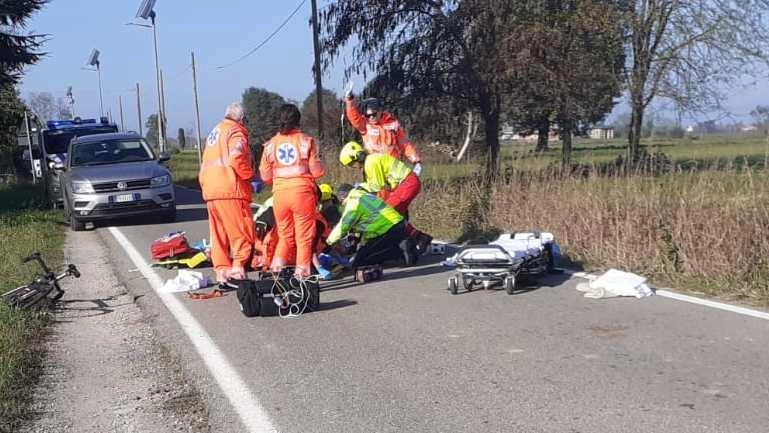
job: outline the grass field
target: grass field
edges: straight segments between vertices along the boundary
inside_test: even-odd
[[[502,146],[503,169],[516,171],[519,175],[486,188],[471,177],[482,169],[477,159],[455,165],[439,159],[425,162],[423,191],[411,207],[412,223],[438,238],[456,240],[504,230],[525,230],[535,228],[553,231],[570,260],[589,269],[617,267],[650,277],[655,283],[769,306],[769,173],[765,169],[769,160],[769,143],[765,137],[712,136],[698,139],[646,140],[643,144],[648,153],[662,152],[676,167],[671,174],[609,178],[591,174],[579,177],[559,176],[542,169],[561,163],[560,147],[538,155],[529,144]],[[573,162],[590,166],[609,164],[625,153],[625,141],[604,142],[581,140],[574,143]],[[176,179],[195,179],[197,172],[197,155],[183,152],[172,159]],[[355,181],[356,172],[339,167],[332,155],[327,155],[327,174],[323,181],[334,183]]]
[[[0,286],[0,290],[7,291],[28,281],[37,270],[34,265],[21,265],[21,259],[34,251],[40,251],[51,266],[63,262],[64,221],[61,211],[44,210],[37,189],[31,186],[0,186],[0,240]],[[47,314],[11,310],[0,302],[0,432],[15,431],[18,421],[26,416],[24,410],[31,397],[31,387],[37,378],[44,353],[42,342],[47,321]]]

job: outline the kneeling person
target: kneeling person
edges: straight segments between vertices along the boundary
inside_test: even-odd
[[[376,196],[359,189],[354,189],[350,184],[342,184],[337,191],[337,196],[342,203],[343,209],[341,219],[331,232],[327,240],[328,245],[334,245],[350,233],[359,233],[361,237],[361,244],[352,261],[353,269],[373,265],[381,265],[384,261],[402,258],[407,266],[411,266],[416,262],[417,252],[413,241],[406,234],[406,223],[403,217],[395,210],[387,205]]]
[[[366,181],[360,186],[365,190],[378,196],[389,206],[408,219],[408,207],[421,190],[421,182],[419,178],[410,166],[388,154],[367,154],[359,143],[351,141],[342,148],[339,159],[343,166],[362,169]],[[406,231],[417,243],[418,250],[423,253],[428,249],[433,237],[417,229],[407,222]]]

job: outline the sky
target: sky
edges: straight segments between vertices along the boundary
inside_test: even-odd
[[[314,89],[312,32],[309,23],[311,8],[309,0],[282,30],[267,44],[251,56],[223,70],[216,69],[232,62],[254,48],[279,26],[302,0],[231,0],[227,2],[194,0],[157,0],[156,7],[160,66],[164,72],[166,109],[169,123],[168,135],[175,138],[178,127],[194,129],[194,101],[190,53],[195,51],[203,137],[222,117],[228,103],[239,100],[247,87],[262,87],[301,102]],[[26,99],[30,92],[49,92],[63,98],[69,85],[73,88],[76,115],[83,117],[99,117],[98,73],[83,69],[92,49],[99,49],[105,112],[110,109],[114,120],[119,121],[119,96],[122,100],[126,130],[138,130],[135,84],[140,83],[142,118],[157,111],[157,94],[152,29],[125,25],[130,22],[146,23],[134,17],[141,0],[53,0],[30,20],[27,30],[51,35],[43,50],[48,53],[43,60],[27,69],[21,87],[22,97]],[[343,93],[342,69],[325,74],[324,87]]]
[[[309,24],[311,9],[309,0],[278,34],[252,56],[222,70],[217,67],[229,64],[253,49],[280,25],[302,0],[237,0],[211,2],[200,0],[157,0],[156,7],[160,65],[164,72],[169,137],[175,137],[177,128],[194,129],[194,100],[190,67],[190,51],[195,50],[203,136],[221,119],[227,103],[239,100],[247,87],[262,87],[301,102],[314,88],[312,73],[313,55],[312,33]],[[27,98],[30,92],[46,91],[63,98],[69,85],[73,88],[76,114],[82,117],[99,117],[99,99],[97,73],[83,69],[92,48],[99,49],[105,111],[110,110],[114,119],[119,122],[119,96],[123,99],[124,120],[126,130],[138,130],[135,84],[140,83],[143,122],[149,114],[158,111],[152,29],[125,25],[130,22],[146,23],[134,17],[141,0],[53,0],[30,20],[27,30],[51,35],[44,48],[48,55],[37,64],[28,68],[21,86],[22,97]],[[755,80],[756,84],[740,86],[725,104],[735,120],[750,121],[749,111],[759,104],[769,105],[769,81],[763,77]],[[344,87],[342,66],[324,73],[324,86],[341,94]],[[630,109],[621,102],[609,116],[609,120]],[[330,0],[319,0],[320,8]],[[337,65],[344,65],[344,59],[337,59]]]

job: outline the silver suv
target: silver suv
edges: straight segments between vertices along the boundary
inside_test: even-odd
[[[171,174],[162,163],[169,159],[167,155],[156,156],[145,140],[135,133],[111,133],[79,137],[70,143],[66,165],[60,178],[65,210],[73,231],[84,230],[86,223],[129,217],[158,216],[165,222],[173,222],[176,217],[175,197]]]

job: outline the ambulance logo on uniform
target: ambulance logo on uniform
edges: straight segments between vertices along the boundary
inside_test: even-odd
[[[207,138],[207,146],[210,147],[215,146],[218,140],[220,132],[218,127],[213,130],[210,133]]]
[[[296,162],[297,158],[296,151],[294,147],[291,143],[283,143],[278,147],[277,152],[277,158],[282,164],[287,166],[292,165]]]

